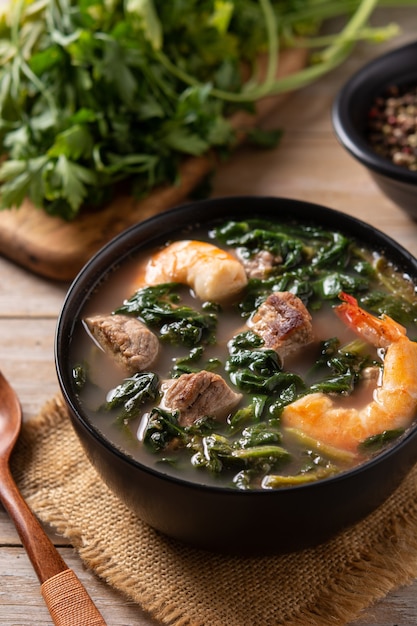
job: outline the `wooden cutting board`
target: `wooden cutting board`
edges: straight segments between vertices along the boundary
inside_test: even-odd
[[[186,200],[190,193],[216,165],[215,156],[211,154],[203,157],[191,158],[184,162],[180,174],[180,182],[174,186],[160,188],[154,191],[145,199],[139,201],[129,196],[121,195],[97,212],[83,212],[73,221],[67,222],[58,217],[49,216],[26,199],[21,207],[5,210],[0,213],[0,252],[11,260],[40,275],[52,279],[63,281],[72,280],[91,256],[116,235],[135,223],[162,212]],[[256,114],[251,116],[245,113],[239,113],[232,120],[234,127],[240,130],[239,139],[243,141],[246,129],[254,126],[280,103],[285,95],[263,99],[257,103]],[[284,76],[294,73],[306,65],[306,54],[303,50],[283,51],[280,56],[278,77]]]

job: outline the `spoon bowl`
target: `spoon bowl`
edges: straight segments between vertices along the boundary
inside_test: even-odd
[[[17,441],[21,429],[22,415],[20,404],[15,392],[0,371],[0,500],[14,523],[21,540],[41,584],[41,592],[55,624],[59,626],[70,624],[74,626],[105,626],[104,620],[85,589],[73,571],[70,570],[24,500],[12,476],[9,463],[11,453]]]

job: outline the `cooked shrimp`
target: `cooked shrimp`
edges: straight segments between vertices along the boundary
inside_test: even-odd
[[[175,242],[154,255],[147,264],[144,276],[144,284],[153,285],[168,282],[177,282],[189,285],[200,299],[221,302],[228,300],[240,292],[247,285],[247,278],[243,265],[231,254],[209,243],[193,240],[185,240]]]
[[[384,358],[382,380],[375,390],[373,400],[363,408],[348,408],[338,403],[336,399],[322,393],[315,393],[305,396],[284,408],[281,420],[285,426],[297,428],[319,441],[341,449],[355,450],[360,442],[373,435],[389,430],[407,427],[415,416],[417,408],[417,344],[407,337],[405,328],[388,316],[375,317],[359,307],[355,298],[342,293],[341,298],[346,302],[336,307],[336,314],[360,336],[378,348],[386,349]]]

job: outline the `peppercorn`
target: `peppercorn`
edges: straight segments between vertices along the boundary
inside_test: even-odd
[[[395,164],[417,172],[417,85],[406,86],[390,85],[383,94],[378,95],[374,100],[368,112],[368,118],[367,139],[377,154],[389,159]]]

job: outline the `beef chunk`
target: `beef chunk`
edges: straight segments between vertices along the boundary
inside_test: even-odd
[[[203,370],[196,373],[182,375],[178,378],[165,382],[161,387],[164,392],[163,403],[164,408],[180,411],[179,423],[183,426],[192,425],[198,418],[209,416],[219,420],[224,420],[241,399],[242,395],[234,392],[227,384],[220,375]]]
[[[123,315],[98,315],[85,318],[85,323],[93,337],[103,350],[109,354],[122,369],[131,374],[148,369],[157,358],[159,351],[159,340],[145,325],[136,318]]]
[[[273,255],[272,253],[266,250],[262,250],[249,258],[240,258],[248,278],[265,278],[274,267],[282,263],[282,257]]]
[[[313,341],[313,333],[310,314],[300,299],[290,292],[277,292],[270,295],[260,306],[252,317],[250,324],[252,330],[263,338],[265,348],[272,349],[276,351],[282,359],[299,348]]]

